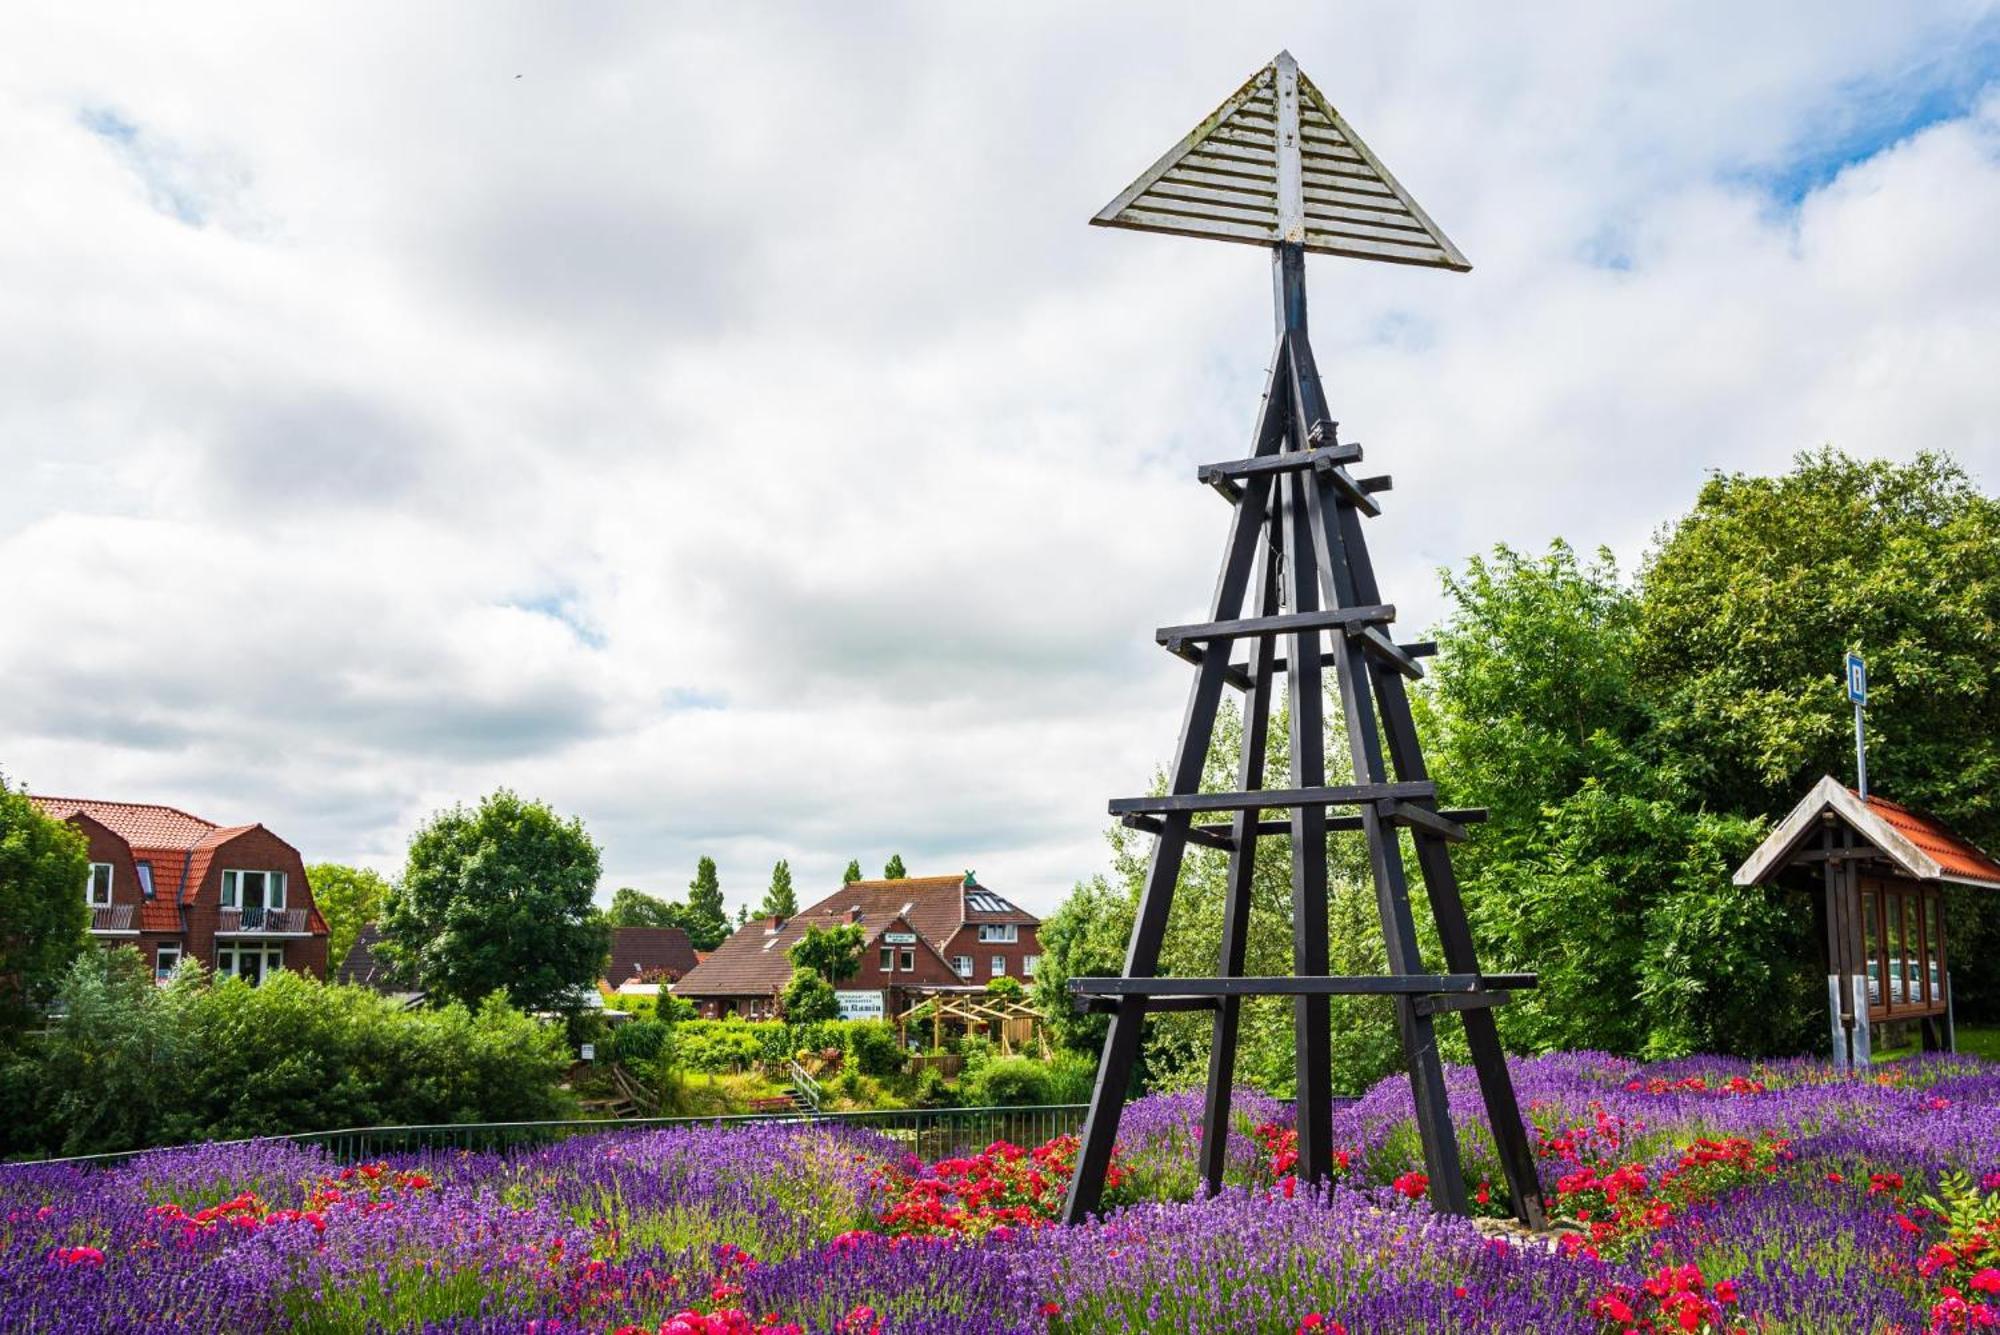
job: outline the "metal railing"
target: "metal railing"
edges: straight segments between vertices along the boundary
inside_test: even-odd
[[[694,1127],[721,1127],[777,1124],[850,1126],[881,1133],[926,1161],[974,1151],[1000,1140],[1030,1146],[1080,1130],[1087,1108],[1086,1104],[1015,1107],[912,1109],[625,1119],[572,1119],[548,1121],[360,1127],[298,1133],[262,1138],[320,1146],[338,1163],[366,1162],[386,1155],[433,1151],[504,1152],[550,1144],[573,1136]],[[11,1167],[57,1164],[107,1167],[174,1146],[0,1164],[0,1173]],[[253,1140],[203,1142],[212,1145],[247,1145]]]
[[[788,1060],[788,1072],[795,1089],[815,1112],[821,1108],[823,1100],[823,1091],[820,1082],[805,1070],[794,1057]]]
[[[116,932],[121,933],[134,931],[134,905],[93,906],[90,932]]]
[[[259,932],[281,934],[304,934],[307,930],[306,911],[300,908],[270,908],[247,907],[221,909],[218,933]]]

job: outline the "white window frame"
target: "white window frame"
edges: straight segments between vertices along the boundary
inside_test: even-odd
[[[115,864],[106,862],[91,862],[89,866],[89,870],[86,883],[86,901],[89,906],[94,908],[110,906],[114,901]],[[103,899],[98,899],[98,873],[101,868],[103,872]]]
[[[155,966],[155,981],[166,981],[179,968],[184,958],[183,947],[178,944],[166,943],[156,947]]]
[[[285,967],[285,951],[282,943],[258,941],[238,941],[218,944],[216,948],[216,972],[218,976],[241,977],[240,962],[244,955],[260,956],[260,971],[255,986],[268,980],[272,973]]]
[[[263,878],[263,909],[281,911],[286,908],[287,876],[282,870],[246,869],[224,869],[221,880],[221,907],[242,909],[242,878],[251,874]]]
[[[962,977],[969,978],[973,976],[975,971],[975,964],[972,955],[954,955],[953,964],[954,972]]]
[[[1038,969],[1040,956],[1036,954],[1029,954],[1023,956],[1022,965],[1022,972],[1024,976],[1033,977]]]
[[[996,977],[1006,976],[1006,958],[1002,955],[992,955],[989,960],[991,976]]]
[[[894,970],[895,954],[894,948],[885,946],[880,949],[880,960],[879,971],[890,972]]]
[[[1018,924],[978,924],[978,941],[983,944],[1018,944]]]
[[[900,949],[899,966],[902,971],[914,971],[916,966],[916,953],[914,947],[904,947]]]

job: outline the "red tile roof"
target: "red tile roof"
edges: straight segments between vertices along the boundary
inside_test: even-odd
[[[944,876],[854,882],[773,928],[769,919],[753,919],[732,933],[674,988],[683,996],[767,996],[782,987],[792,974],[788,951],[812,925],[827,928],[858,920],[868,940],[898,921],[904,921],[938,957],[952,936],[968,921],[1013,922],[1033,927],[1040,921],[975,882],[968,893],[989,897],[1002,907],[996,910],[968,910],[963,876]]]
[[[646,981],[676,981],[696,968],[698,960],[685,931],[675,927],[623,927],[612,929],[611,951],[604,977],[613,989],[625,982],[644,977]],[[664,973],[665,978],[650,976]]]
[[[1865,799],[1869,809],[1938,864],[1947,877],[1961,878],[2000,885],[2000,862],[1941,823],[1894,802],[1872,794]]]
[[[78,810],[97,820],[136,849],[170,847],[187,849],[217,827],[214,823],[169,806],[59,797],[33,796],[31,800],[47,815],[62,821]]]

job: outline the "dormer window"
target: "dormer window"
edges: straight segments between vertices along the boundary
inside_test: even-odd
[[[1016,943],[1018,939],[1018,924],[982,924],[978,926],[978,940],[982,943]]]
[[[147,860],[140,860],[135,863],[137,876],[143,897],[149,900],[154,898],[153,868],[151,862]]]
[[[282,872],[269,871],[225,870],[222,875],[221,906],[225,908],[256,909],[281,909],[285,907],[286,877]]]
[[[90,863],[87,884],[87,902],[93,907],[103,907],[111,905],[114,868],[111,863]]]

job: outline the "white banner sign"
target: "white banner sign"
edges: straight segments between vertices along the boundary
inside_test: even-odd
[[[883,1019],[885,1013],[883,995],[880,991],[858,991],[840,990],[835,993],[842,1020]]]

